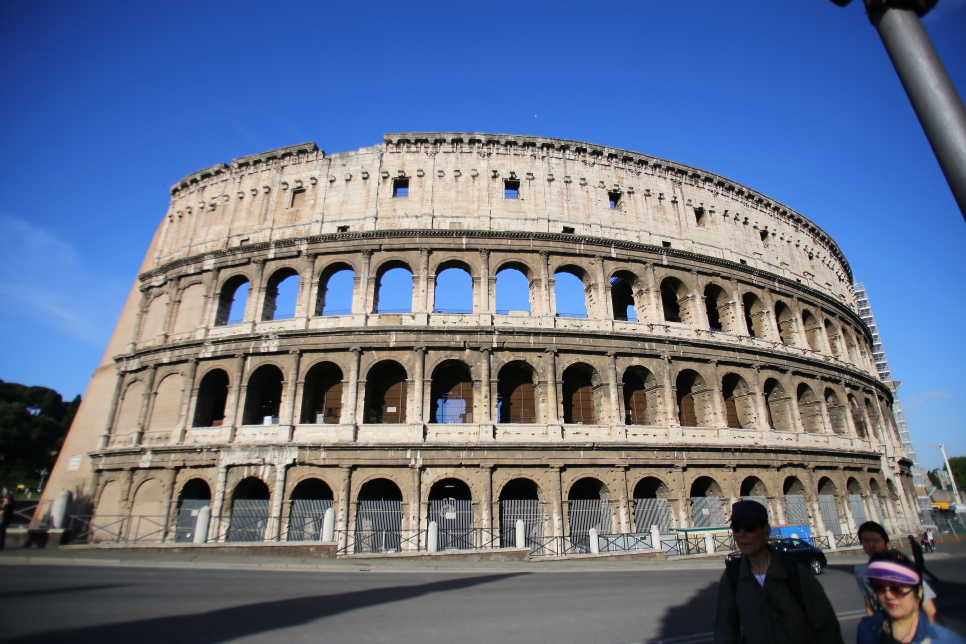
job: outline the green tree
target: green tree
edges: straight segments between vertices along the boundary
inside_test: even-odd
[[[81,400],[79,395],[70,403],[64,402],[60,394],[46,387],[32,387],[0,380],[0,479],[36,478],[36,470],[53,466]]]
[[[957,487],[962,490],[966,488],[966,456],[949,457],[949,463],[952,469],[952,474],[955,480]]]
[[[939,470],[938,468],[927,472],[928,477],[932,485],[938,487],[942,487],[940,479],[938,474]]]

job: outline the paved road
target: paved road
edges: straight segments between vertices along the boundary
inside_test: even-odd
[[[217,642],[276,643],[300,642],[483,643],[624,643],[663,640],[684,644],[709,641],[719,568],[677,568],[589,571],[547,570],[525,565],[489,569],[484,565],[464,572],[351,570],[296,571],[205,568],[200,566],[65,565],[52,558],[45,563],[21,564],[9,559],[0,568],[0,642],[20,644],[72,643],[213,644]],[[944,578],[941,609],[959,632],[966,634],[966,556],[931,561],[931,567]],[[820,578],[841,616],[846,642],[853,642],[860,602],[848,564],[833,564]]]

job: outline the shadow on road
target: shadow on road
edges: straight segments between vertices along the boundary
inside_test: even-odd
[[[455,579],[415,585],[378,588],[339,594],[318,595],[243,605],[196,614],[159,617],[126,622],[35,633],[1,641],[10,644],[62,644],[66,642],[95,642],[103,644],[136,642],[146,644],[177,642],[181,644],[212,644],[231,641],[258,633],[295,626],[348,611],[414,598],[433,593],[456,590],[501,580],[527,573],[509,573]],[[252,588],[253,595],[258,592],[257,588]]]
[[[713,631],[715,618],[715,608],[717,604],[719,581],[717,580],[698,590],[685,604],[668,608],[662,618],[659,633],[653,640],[659,641],[698,634],[709,633]]]
[[[11,598],[21,598],[33,596],[59,594],[77,592],[82,592],[127,587],[129,584],[102,584],[100,585],[90,585],[36,590],[0,592],[0,600]]]

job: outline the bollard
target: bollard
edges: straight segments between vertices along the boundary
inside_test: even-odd
[[[661,539],[660,531],[657,525],[652,525],[650,530],[651,534],[651,540],[652,548],[656,551],[663,551],[664,549]]]
[[[202,544],[207,543],[209,526],[211,517],[211,510],[210,506],[204,506],[199,509],[194,528],[193,543],[198,544]]]
[[[324,512],[321,542],[330,543],[334,542],[334,538],[335,518],[334,509],[330,507]]]
[[[516,547],[519,548],[526,548],[526,531],[524,522],[521,518],[516,521],[515,527]]]
[[[431,521],[428,526],[427,547],[428,553],[433,554],[437,553],[438,549],[438,525],[436,521]]]
[[[707,554],[714,554],[716,551],[716,547],[713,535],[710,531],[704,533],[704,538],[706,549]]]
[[[591,554],[597,555],[600,554],[599,541],[599,537],[598,532],[596,528],[591,528],[589,531],[589,540],[590,550]]]
[[[826,536],[828,540],[830,550],[836,550],[837,546],[835,536],[831,530],[826,530]]]
[[[64,489],[57,496],[52,507],[50,521],[54,529],[64,529],[65,527],[67,512],[72,500],[72,493],[68,490]]]

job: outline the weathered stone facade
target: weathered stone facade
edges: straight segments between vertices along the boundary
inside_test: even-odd
[[[104,359],[95,374],[47,489],[51,497],[64,488],[99,516],[176,516],[187,484],[208,486],[214,516],[228,517],[240,483],[257,478],[271,498],[267,536],[284,538],[295,486],[317,478],[329,489],[340,531],[351,529],[363,485],[378,478],[393,482],[400,492],[404,529],[424,528],[433,485],[456,478],[470,490],[475,527],[490,528],[499,524],[501,491],[514,479],[530,480],[545,511],[544,535],[569,534],[567,503],[576,482],[589,478],[614,510],[613,532],[634,532],[635,498],[666,498],[674,527],[693,525],[693,497],[765,496],[775,522],[785,523],[785,495],[804,495],[814,529],[830,529],[819,508],[818,494],[835,496],[842,531],[854,531],[853,495],[860,495],[868,515],[891,523],[912,521],[908,464],[891,418],[891,393],[877,380],[868,331],[856,314],[849,266],[835,243],[811,221],[777,202],[715,174],[635,153],[566,140],[471,134],[397,134],[370,148],[328,156],[311,143],[235,160],[191,175],[177,185]],[[453,266],[472,276],[473,312],[439,312],[434,299],[436,275]],[[380,276],[397,266],[412,272],[412,305],[409,312],[379,313]],[[529,285],[529,311],[496,311],[496,276],[506,268],[522,272]],[[587,317],[567,317],[556,310],[554,282],[564,271],[583,283]],[[464,412],[457,422],[436,422],[437,384],[443,373],[463,383]],[[338,270],[353,271],[352,310],[328,315],[324,302],[328,279]],[[277,280],[292,274],[300,281],[294,317],[274,320]],[[229,324],[227,306],[247,282],[250,294],[243,320]],[[211,536],[225,538],[217,518]],[[389,388],[388,373],[404,373]]]

